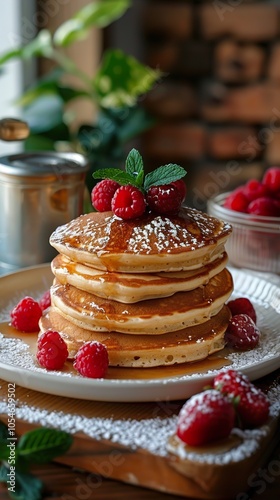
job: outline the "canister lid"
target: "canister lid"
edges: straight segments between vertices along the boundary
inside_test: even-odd
[[[6,156],[0,158],[0,173],[18,176],[32,176],[36,175],[41,176],[52,174],[69,175],[88,171],[88,164],[86,159],[84,156],[77,153],[63,153],[53,152],[37,151],[35,152],[27,152]]]

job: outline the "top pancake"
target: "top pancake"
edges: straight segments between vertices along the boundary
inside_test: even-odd
[[[56,229],[50,237],[50,244],[59,252],[74,261],[91,266],[98,269],[110,271],[140,273],[197,269],[214,260],[223,253],[225,243],[231,233],[231,225],[192,208],[187,207],[181,209],[178,215],[166,216],[153,213],[148,213],[140,218],[126,222],[109,212],[95,212],[81,216]]]

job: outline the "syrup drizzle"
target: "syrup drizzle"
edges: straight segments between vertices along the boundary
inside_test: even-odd
[[[139,368],[109,367],[106,379],[117,380],[155,380],[159,379],[177,377],[199,373],[206,373],[212,370],[217,370],[231,364],[230,360],[225,357],[225,353],[223,354],[220,352],[212,355],[204,360],[191,363],[187,363],[168,366],[149,368]],[[36,360],[37,339],[38,335],[35,333],[24,333],[16,330],[7,323],[0,323],[0,332],[8,339],[17,339],[23,342],[27,347],[26,354],[32,356],[34,365],[33,369],[40,368]],[[77,375],[77,373],[74,369],[71,361],[67,361],[61,372],[66,374]]]

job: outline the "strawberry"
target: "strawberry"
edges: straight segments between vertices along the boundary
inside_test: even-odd
[[[214,378],[213,387],[218,390],[223,394],[228,396],[235,404],[237,414],[241,422],[244,427],[256,427],[265,424],[269,416],[270,403],[266,395],[252,384],[247,376],[238,371],[237,371],[231,369],[221,372]]]
[[[191,397],[182,408],[179,414],[177,429],[176,434],[182,441],[190,446],[200,446],[221,439],[226,438],[230,433],[234,425],[235,417],[234,407],[228,398],[221,393],[215,390],[208,390]]]
[[[236,408],[238,414],[244,427],[257,427],[265,424],[268,419],[269,415],[270,405],[269,401],[266,395],[259,389],[252,385],[250,390],[245,392],[241,393],[239,401]]]
[[[214,389],[219,390],[220,392],[233,398],[234,397],[239,396],[242,392],[246,392],[250,389],[251,383],[248,377],[241,372],[232,369],[228,369],[220,372],[219,374],[214,377],[213,385]]]

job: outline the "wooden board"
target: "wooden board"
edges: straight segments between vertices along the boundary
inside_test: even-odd
[[[113,438],[106,439],[88,435],[88,429],[84,428],[74,434],[74,443],[68,453],[56,460],[61,463],[77,467],[93,473],[132,484],[146,487],[167,493],[200,499],[221,499],[232,498],[236,494],[246,490],[249,476],[266,462],[280,438],[279,427],[279,421],[274,419],[271,425],[269,434],[263,441],[261,446],[253,456],[238,468],[243,474],[237,474],[238,465],[221,469],[221,473],[214,482],[201,485],[186,477],[174,467],[174,458],[167,453],[163,456],[156,452],[139,447],[132,447],[130,443],[124,444]],[[16,395],[18,414],[16,421],[16,431],[19,435],[39,425],[46,426],[56,426],[57,420],[56,416],[65,417],[64,424],[58,424],[65,430],[74,420],[84,422],[92,422],[96,419],[105,425],[110,419],[112,428],[120,422],[128,424],[138,421],[137,433],[141,442],[141,425],[151,424],[151,440],[156,438],[152,435],[154,422],[160,423],[160,427],[164,430],[168,421],[175,415],[175,419],[184,401],[173,402],[121,404],[85,401],[48,395],[16,386]],[[7,382],[1,381],[0,395],[3,402],[7,397]],[[1,416],[2,420],[7,421],[7,416],[4,411]],[[232,479],[232,485],[225,481],[225,477]],[[270,380],[277,378],[275,372]]]

